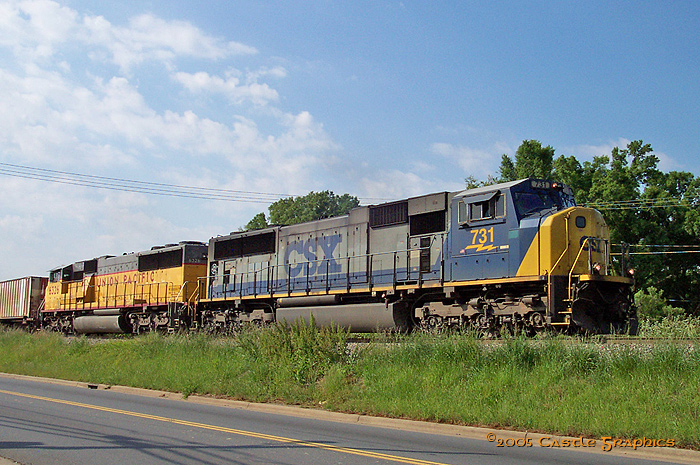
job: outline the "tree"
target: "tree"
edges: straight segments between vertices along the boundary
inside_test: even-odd
[[[586,203],[589,199],[589,195],[595,179],[600,179],[607,168],[609,161],[609,157],[605,156],[594,157],[593,162],[587,161],[582,164],[573,156],[567,157],[563,155],[554,160],[553,165],[552,179],[560,181],[572,188],[576,199],[579,204]]]
[[[700,245],[700,216],[697,208],[700,203],[700,182],[692,173],[684,172],[663,173],[658,168],[659,159],[653,152],[651,145],[638,140],[630,142],[625,148],[614,147],[609,156],[600,156],[582,165],[573,157],[558,157],[554,163],[554,177],[571,186],[579,204],[587,204],[601,210],[610,228],[611,243],[616,244],[623,242],[635,245],[633,251],[651,255],[636,255],[634,259],[638,286],[642,289],[657,287],[673,302],[684,303],[687,309],[698,308],[697,299],[692,290],[697,289],[700,282],[700,270],[696,255],[684,253],[661,254],[658,245]]]
[[[499,176],[500,174],[499,182],[508,182],[518,180],[515,164],[511,158],[507,155],[503,154],[501,158],[501,164],[499,170]]]
[[[663,296],[663,292],[655,287],[651,286],[645,290],[640,290],[635,293],[634,299],[638,309],[638,314],[640,317],[658,321],[665,317],[679,316],[684,314],[683,309],[671,306]]]
[[[490,175],[488,176],[486,181],[482,181],[478,180],[475,176],[470,175],[465,179],[466,189],[473,189],[477,188],[491,185],[496,184],[500,182],[500,180]]]
[[[555,150],[550,146],[543,147],[540,141],[534,140],[524,140],[518,148],[516,152],[514,161],[506,154],[502,155],[501,165],[499,169],[500,177],[500,181],[505,182],[530,177],[545,179],[551,178]]]
[[[263,229],[269,226],[264,212],[260,212],[253,217],[246,225],[245,230],[254,230]]]
[[[288,225],[311,221],[343,215],[359,205],[357,197],[346,194],[339,196],[330,191],[312,192],[304,196],[283,198],[273,203],[268,207],[269,215],[269,223],[264,213],[257,214],[246,226],[246,230],[261,229],[271,224]]]

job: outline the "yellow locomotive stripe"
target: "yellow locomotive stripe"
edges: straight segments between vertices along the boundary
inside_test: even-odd
[[[606,282],[627,284],[631,285],[634,284],[634,279],[620,276],[613,276],[591,275],[578,275],[578,280],[582,282],[592,281],[601,282]]]
[[[588,261],[584,259],[574,260],[583,246],[583,239],[590,237],[600,241],[609,239],[609,232],[602,216],[599,212],[591,208],[577,206],[568,208],[546,217],[542,222],[527,250],[517,271],[516,276],[521,276],[538,274],[543,275],[567,275],[571,273],[575,275],[588,273]],[[605,251],[593,249],[592,258],[594,262],[605,263]],[[585,220],[583,227],[578,227],[574,219],[580,217]]]
[[[197,428],[221,432],[271,441],[294,444],[300,446],[320,449],[371,458],[417,465],[445,465],[441,463],[382,453],[315,442],[260,433],[213,425],[142,413],[58,399],[3,390],[0,393],[32,399],[117,414]]]

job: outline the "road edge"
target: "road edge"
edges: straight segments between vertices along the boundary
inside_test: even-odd
[[[501,440],[530,438],[534,444],[543,439],[546,444],[561,443],[565,440],[573,441],[581,438],[548,434],[447,424],[396,418],[379,417],[362,414],[345,413],[290,405],[248,402],[210,396],[192,395],[185,397],[180,393],[114,385],[108,385],[0,372],[1,377],[49,383],[90,389],[107,390],[121,393],[208,405],[223,406],[237,409],[329,421],[341,423],[358,424],[423,433],[462,437],[486,441],[489,435],[494,435]],[[652,448],[642,447],[636,449],[616,448],[609,452],[603,451],[600,445],[594,447],[561,447],[560,450],[567,450],[631,458],[690,464],[700,464],[700,451],[663,447]],[[0,465],[9,465],[17,463],[0,457]],[[597,445],[601,438],[583,438],[583,440],[595,439]]]

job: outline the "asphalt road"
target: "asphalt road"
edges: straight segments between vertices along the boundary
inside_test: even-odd
[[[122,392],[4,377],[0,375],[0,456],[25,464],[63,464],[122,465],[135,463],[188,465],[193,464],[333,464],[403,463],[421,465],[444,464],[586,464],[594,462],[598,465],[657,464],[661,462],[611,454],[583,452],[575,448],[554,448],[540,447],[536,438],[532,447],[497,447],[497,443],[481,439],[380,427],[263,412],[217,405],[129,394]]]

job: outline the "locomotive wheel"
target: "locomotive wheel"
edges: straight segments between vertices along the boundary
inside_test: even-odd
[[[61,318],[59,321],[59,327],[61,332],[65,335],[69,335],[73,333],[73,328],[72,319],[71,317],[67,317],[65,318]]]
[[[536,312],[532,312],[529,317],[529,321],[530,325],[536,329],[539,329],[544,327],[545,321],[544,316],[542,313]]]
[[[583,334],[591,334],[595,333],[608,334],[610,333],[610,324],[598,324],[591,315],[594,314],[594,306],[591,301],[579,298],[574,301],[571,306],[572,315],[571,316],[572,321],[578,331]]]
[[[431,315],[421,321],[421,329],[425,332],[435,334],[442,332],[444,329],[444,323],[443,319],[439,316],[435,315]]]
[[[483,338],[490,337],[491,331],[491,323],[486,315],[480,313],[472,316],[470,321],[471,325],[471,329],[475,331],[478,337]]]
[[[168,334],[168,324],[169,320],[167,314],[161,314],[155,313],[151,315],[150,331],[157,332],[161,334]]]

